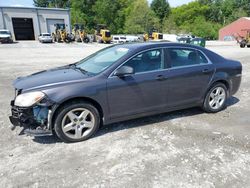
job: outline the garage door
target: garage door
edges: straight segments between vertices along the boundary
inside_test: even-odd
[[[33,25],[33,21],[32,18],[12,18],[12,22],[14,31],[15,39],[18,40],[35,40],[34,33]]]
[[[55,26],[54,25],[58,23],[60,24],[64,24],[64,19],[46,19],[47,25],[47,32],[50,33],[54,32],[55,30]]]

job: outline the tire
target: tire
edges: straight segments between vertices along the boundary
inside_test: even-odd
[[[204,100],[203,105],[203,110],[208,113],[216,113],[226,108],[226,103],[228,96],[228,90],[226,86],[222,83],[215,83],[208,91]]]
[[[244,40],[240,42],[240,46],[241,48],[245,48],[246,45],[246,41]]]
[[[86,140],[96,133],[95,132],[99,129],[100,125],[100,116],[98,111],[92,104],[85,102],[81,101],[81,102],[77,101],[76,102],[72,102],[65,105],[61,108],[59,110],[55,119],[54,129],[57,136],[63,141],[68,143],[71,142],[78,142]]]
[[[83,41],[85,42],[83,43],[89,43],[90,39],[87,37],[85,37]]]
[[[250,48],[250,45],[247,45],[247,48]]]

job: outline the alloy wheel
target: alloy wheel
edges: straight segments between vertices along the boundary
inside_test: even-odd
[[[95,120],[94,116],[92,112],[85,108],[78,108],[70,110],[68,113],[66,113],[62,120],[62,125],[61,123],[63,133],[70,138],[75,139],[79,139],[86,136],[87,135],[93,130],[95,124]]]
[[[220,87],[217,87],[213,89],[209,96],[209,105],[213,110],[217,110],[222,107],[226,99],[226,92],[224,88]]]

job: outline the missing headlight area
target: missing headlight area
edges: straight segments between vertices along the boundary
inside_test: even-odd
[[[33,112],[34,120],[38,123],[42,125],[47,125],[48,119],[47,120],[49,111],[48,107],[39,106],[35,106],[34,108],[33,106]]]
[[[32,135],[51,134],[51,131],[49,125],[50,113],[51,111],[49,106],[43,106],[38,105],[28,108],[24,108],[13,106],[12,107],[12,115],[10,118],[11,121],[14,126],[13,130],[15,126],[19,126],[24,128],[24,133]]]

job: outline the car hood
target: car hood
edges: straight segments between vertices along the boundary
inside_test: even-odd
[[[11,36],[8,34],[0,34],[0,38],[9,38]]]
[[[67,67],[61,67],[59,68],[41,71],[25,77],[20,77],[16,79],[13,83],[14,87],[17,89],[27,90],[36,89],[52,86],[70,83],[75,81],[79,81],[85,78],[90,77],[88,75],[83,73],[79,70]]]

